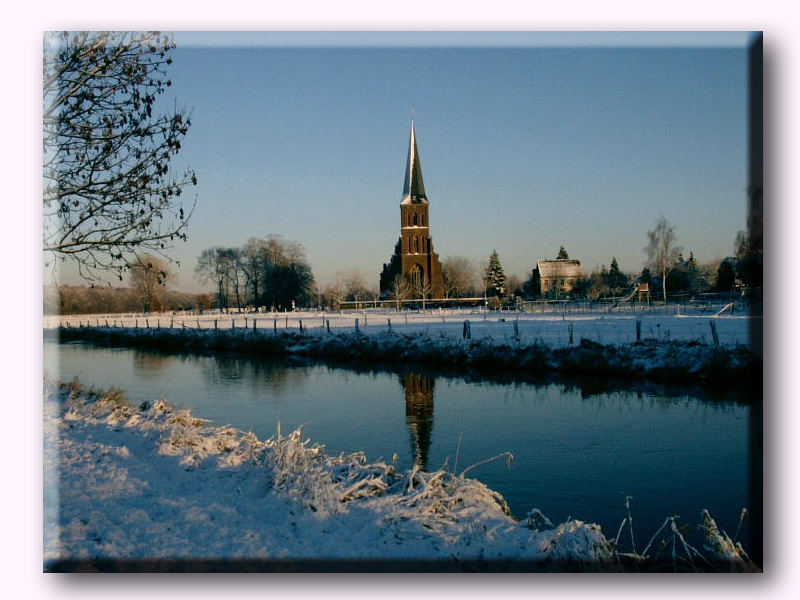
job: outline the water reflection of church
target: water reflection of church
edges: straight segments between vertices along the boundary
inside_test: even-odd
[[[405,393],[406,401],[406,421],[411,437],[415,465],[423,470],[427,470],[427,464],[433,426],[433,411],[435,382],[433,378],[419,374],[409,373],[401,376],[400,381]]]

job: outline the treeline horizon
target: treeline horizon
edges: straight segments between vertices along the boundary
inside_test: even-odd
[[[143,312],[141,291],[132,286],[115,287],[107,286],[75,285],[43,285],[43,315],[54,315],[122,313],[139,313]],[[207,310],[212,307],[213,299],[212,295],[207,293],[190,293],[171,290],[162,290],[151,306],[151,311],[156,312],[192,310]]]
[[[43,287],[43,314],[137,313],[215,309],[240,311],[258,309],[285,311],[300,308],[339,309],[344,302],[369,303],[376,301],[396,300],[398,309],[406,300],[431,300],[430,293],[397,285],[382,294],[355,269],[338,272],[334,283],[318,288],[302,244],[274,234],[264,238],[250,238],[240,247],[213,246],[203,250],[198,257],[194,272],[199,280],[215,288],[214,292],[192,293],[166,289],[174,274],[166,262],[146,254],[130,267],[129,287],[63,285]],[[685,259],[681,247],[672,247],[660,264],[653,260],[639,274],[620,271],[616,258],[612,257],[609,268],[602,267],[574,280],[567,289],[554,288],[543,294],[537,269],[532,269],[525,281],[514,275],[505,276],[497,252],[493,251],[486,265],[477,265],[461,255],[442,259],[444,298],[485,297],[491,308],[512,307],[523,301],[554,298],[598,300],[626,295],[636,283],[648,283],[654,297],[659,291],[665,302],[668,295],[678,294],[729,293],[742,288],[761,288],[762,272],[760,245],[753,244],[741,231],[737,236],[735,255],[719,261],[699,262],[691,251]],[[557,259],[570,259],[567,250],[561,245]]]

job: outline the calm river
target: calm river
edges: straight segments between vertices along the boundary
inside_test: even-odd
[[[478,382],[417,372],[358,371],[321,365],[295,366],[250,358],[157,353],[130,349],[101,348],[79,343],[44,342],[44,372],[64,380],[79,378],[89,386],[123,388],[132,401],[165,397],[174,405],[192,409],[195,415],[254,432],[262,439],[275,434],[279,423],[284,433],[302,425],[306,435],[332,453],[364,450],[369,460],[391,460],[396,453],[400,468],[409,468],[416,462],[431,471],[443,466],[455,472],[508,450],[515,456],[510,468],[503,459],[473,468],[468,474],[504,495],[516,517],[523,517],[533,507],[539,508],[556,524],[570,517],[600,524],[608,537],[614,537],[625,514],[625,497],[629,495],[639,550],[668,516],[680,515],[682,522],[697,525],[701,509],[708,508],[720,526],[734,536],[742,507],[752,510],[751,487],[760,498],[761,424],[759,404],[750,404],[742,392],[715,392],[663,388],[615,389],[596,383],[509,384]],[[745,524],[739,538],[750,551],[760,545],[761,527]]]

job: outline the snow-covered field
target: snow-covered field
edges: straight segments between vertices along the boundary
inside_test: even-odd
[[[761,327],[759,318],[742,315],[688,314],[660,309],[638,312],[577,311],[572,313],[465,312],[449,310],[422,312],[289,313],[281,315],[116,315],[45,319],[45,336],[58,336],[63,341],[79,341],[180,351],[236,351],[253,355],[282,357],[293,356],[321,360],[370,362],[384,365],[415,364],[424,367],[479,372],[487,376],[538,377],[548,375],[650,378],[670,382],[722,381],[728,384],[759,383],[762,374],[758,348],[750,352],[751,326]]]
[[[751,325],[760,327],[761,317],[739,312],[716,315],[721,306],[702,309],[671,306],[640,310],[628,308],[606,309],[569,308],[544,312],[490,311],[483,309],[440,309],[398,312],[388,309],[371,309],[339,312],[303,311],[286,313],[212,314],[199,315],[182,313],[44,316],[44,328],[87,326],[113,327],[226,329],[239,328],[275,331],[301,331],[310,334],[357,330],[367,335],[390,331],[410,334],[424,332],[436,337],[463,338],[465,321],[469,322],[471,339],[517,339],[528,342],[537,341],[555,347],[577,344],[581,338],[602,344],[627,344],[637,340],[637,320],[641,339],[655,339],[661,341],[697,341],[714,344],[711,322],[716,330],[719,343],[723,345],[748,345]]]
[[[650,545],[636,554],[624,550],[620,531],[613,540],[597,526],[572,519],[555,526],[535,510],[524,523],[510,517],[501,496],[464,473],[397,471],[392,462],[369,462],[362,453],[328,456],[322,447],[303,440],[300,430],[264,440],[229,427],[213,427],[160,399],[133,407],[118,392],[94,393],[75,385],[44,384],[44,560],[46,570],[201,570],[220,568],[239,570],[290,570],[427,569],[453,571],[472,570],[607,570],[653,568],[653,559],[682,570],[754,570],[743,551],[705,515],[706,548],[698,550],[685,543],[674,521],[669,519]]]

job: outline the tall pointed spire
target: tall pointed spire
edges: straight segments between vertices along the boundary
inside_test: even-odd
[[[413,119],[412,118],[410,138],[403,193],[403,202],[410,202],[415,203],[423,201],[427,202],[422,175],[421,164],[419,157],[417,148],[415,128]]]

